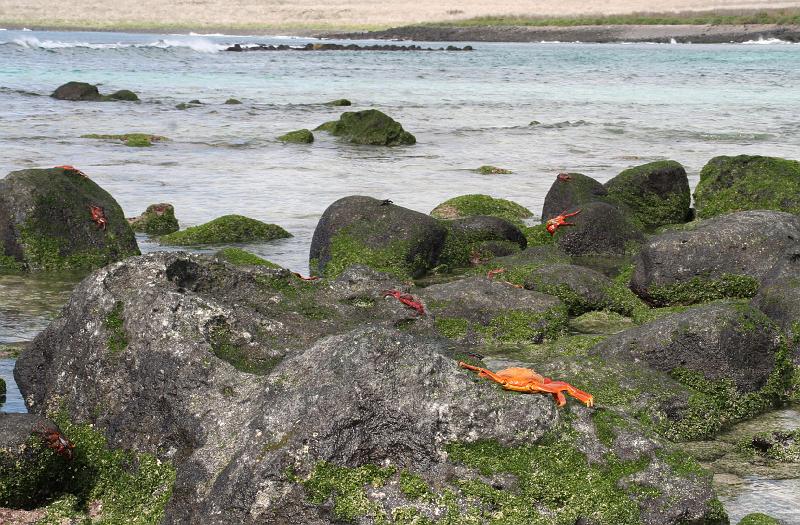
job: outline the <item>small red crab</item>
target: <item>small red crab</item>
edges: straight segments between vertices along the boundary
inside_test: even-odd
[[[297,272],[292,272],[292,274],[302,280],[307,281],[315,281],[319,279],[321,278],[318,276],[309,276],[307,277]]]
[[[506,268],[496,268],[487,272],[487,279],[491,280],[497,275],[506,272]],[[523,288],[523,285],[516,284],[506,280],[507,281],[500,281],[504,284],[512,286],[516,288]]]
[[[390,290],[386,290],[382,292],[384,297],[392,296],[402,303],[408,307],[413,309],[417,311],[420,315],[424,315],[425,313],[424,307],[422,303],[418,301],[410,294],[403,293],[397,290],[392,289]]]
[[[88,178],[88,177],[85,173],[78,169],[70,165],[60,165],[62,166],[57,166],[54,168],[61,169],[62,169],[67,172],[76,174],[86,178]]]
[[[474,366],[460,361],[458,366],[478,373],[479,377],[490,379],[500,384],[504,389],[527,393],[548,393],[552,394],[559,407],[565,406],[566,402],[565,392],[582,402],[588,407],[592,407],[594,403],[593,396],[572,386],[568,383],[560,381],[553,381],[549,378],[542,376],[531,369],[527,368],[513,367],[494,372],[484,368]]]
[[[57,428],[52,427],[48,428],[43,424],[39,424],[34,428],[33,432],[37,434],[43,438],[46,446],[54,450],[56,454],[61,456],[68,460],[72,460],[74,455],[73,452],[74,444],[67,439]]]
[[[103,208],[99,206],[88,206],[91,213],[91,220],[95,222],[99,227],[100,230],[105,230],[107,225],[108,221]]]
[[[557,180],[564,182],[566,182],[572,180],[571,176],[567,173],[559,173],[557,176]]]
[[[572,213],[566,214],[568,213],[563,212],[559,215],[546,221],[546,229],[552,236],[559,227],[564,226],[568,226],[575,225],[575,223],[568,222],[564,219],[577,215],[582,211],[580,209]]]

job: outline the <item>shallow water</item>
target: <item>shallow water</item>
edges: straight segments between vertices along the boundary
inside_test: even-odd
[[[9,413],[20,412],[27,412],[24,402],[17,386],[13,378],[13,371],[16,359],[0,359],[0,378],[5,380],[7,389],[5,403],[0,404],[0,411]]]
[[[800,106],[800,45],[626,45],[473,43],[477,51],[466,53],[315,52],[219,53],[224,45],[241,42],[305,44],[310,39],[291,39],[17,31],[1,31],[0,40],[0,176],[16,169],[71,164],[80,168],[116,197],[129,217],[155,202],[172,202],[182,226],[198,224],[228,213],[242,214],[284,226],[295,238],[248,246],[248,250],[305,274],[311,234],[321,213],[334,199],[353,194],[372,195],[425,213],[447,198],[467,193],[485,193],[518,201],[538,215],[546,192],[558,171],[579,171],[605,182],[626,167],[669,157],[685,164],[693,187],[702,166],[715,155],[762,154],[796,158],[800,149],[800,126],[795,109]],[[53,278],[0,276],[0,344],[30,340],[56,315],[77,278],[73,276]],[[398,120],[419,139],[414,147],[377,148],[346,145],[317,132],[314,145],[284,145],[274,137],[297,128],[313,128],[346,110],[377,107]],[[800,524],[798,480],[773,481],[750,477],[724,503],[733,518],[758,509]],[[127,88],[139,93],[142,103],[71,103],[44,97],[69,79],[101,84],[102,93]],[[168,136],[172,140],[149,148],[130,148],[121,144],[80,138],[81,134],[143,132]],[[484,176],[469,171],[487,163],[514,170],[511,175]],[[10,396],[3,410],[25,410],[9,380]],[[345,96],[354,102],[353,108],[331,108],[320,103]],[[10,380],[13,360],[0,360],[0,376]],[[198,98],[205,105],[182,111],[175,104]],[[140,235],[139,245],[144,253],[162,248]],[[223,105],[229,96],[242,100],[243,105]]]

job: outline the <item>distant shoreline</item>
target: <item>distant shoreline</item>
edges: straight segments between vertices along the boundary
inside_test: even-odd
[[[800,25],[762,24],[746,25],[614,25],[552,26],[408,26],[379,31],[359,32],[336,32],[316,33],[318,37],[336,39],[379,39],[394,40],[460,42],[574,42],[597,43],[642,42],[669,43],[738,43],[763,39],[777,39],[789,42],[800,42]]]

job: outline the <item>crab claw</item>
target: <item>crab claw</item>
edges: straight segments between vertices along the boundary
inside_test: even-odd
[[[578,210],[572,213],[562,213],[562,216],[564,219],[578,215],[580,212],[581,214],[582,209],[578,209]]]

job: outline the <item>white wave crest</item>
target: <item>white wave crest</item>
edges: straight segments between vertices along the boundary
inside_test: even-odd
[[[162,49],[177,48],[185,48],[204,53],[214,53],[226,49],[226,45],[217,44],[210,40],[197,37],[178,39],[163,39],[155,42],[143,44],[109,43],[71,42],[44,40],[32,36],[14,39],[12,43],[24,48],[35,49],[63,49],[72,48],[105,49],[146,48],[158,48]]]
[[[787,44],[791,44],[792,42],[787,41],[776,38],[769,38],[765,39],[761,36],[756,40],[751,40],[742,42],[743,45],[764,45]]]

